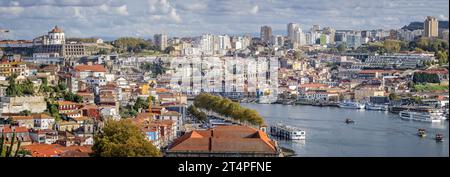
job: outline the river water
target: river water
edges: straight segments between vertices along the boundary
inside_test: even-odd
[[[279,145],[294,150],[298,156],[303,157],[436,157],[449,157],[449,124],[447,120],[437,123],[421,122],[404,120],[400,119],[398,115],[386,112],[363,110],[346,109],[334,107],[319,107],[300,105],[256,104],[242,103],[243,106],[257,110],[265,119],[267,124],[271,125],[279,122],[297,127],[306,130],[306,140],[302,141],[290,141],[278,140]],[[426,128],[428,136],[423,138],[417,137],[417,130],[420,128]],[[444,142],[437,142],[433,139],[436,133],[444,133]],[[346,118],[350,118],[354,120],[356,124],[347,124],[344,122]]]

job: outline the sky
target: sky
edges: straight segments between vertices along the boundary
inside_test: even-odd
[[[299,23],[303,30],[309,30],[312,25],[330,26],[336,29],[397,29],[414,21],[423,21],[428,16],[434,16],[440,20],[448,20],[449,14],[449,0],[443,0],[94,0],[0,0],[0,29],[8,29],[11,33],[0,35],[0,39],[30,39],[45,34],[56,25],[63,29],[67,37],[100,37],[113,38],[126,36],[148,38],[157,33],[164,33],[171,37],[197,36],[208,33],[217,34],[243,34],[247,33],[258,34],[260,26],[267,25],[272,26],[273,30],[285,33],[287,22]]]

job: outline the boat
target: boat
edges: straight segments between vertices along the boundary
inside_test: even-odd
[[[418,129],[418,136],[421,137],[426,137],[426,130],[421,128],[422,129]]]
[[[298,128],[278,123],[278,124],[270,126],[270,133],[271,135],[283,138],[290,140],[305,140],[306,138],[306,133],[305,131]]]
[[[354,109],[363,109],[366,107],[364,106],[366,105],[355,102],[342,102],[337,105],[341,108]]]
[[[345,121],[345,123],[350,124],[355,123],[355,121],[351,119],[347,118]]]
[[[444,141],[443,138],[443,134],[436,134],[435,139],[437,142],[441,142]]]
[[[440,122],[443,120],[445,120],[445,118],[442,113],[443,112],[435,111],[418,112],[412,111],[407,110],[405,111],[400,111],[399,115],[402,119],[419,121],[430,122]]]
[[[383,111],[387,111],[388,109],[389,108],[385,105],[373,104],[367,103],[369,104],[365,104],[365,109],[368,110]]]

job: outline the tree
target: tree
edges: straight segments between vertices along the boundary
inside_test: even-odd
[[[145,136],[138,126],[135,125],[128,119],[125,120],[115,121],[110,120],[106,122],[102,132],[94,136],[95,143],[92,148],[93,152],[91,155],[97,157],[157,157],[162,156],[158,150]]]
[[[392,100],[398,100],[401,98],[395,93],[390,93],[389,95],[389,99]]]
[[[383,42],[383,46],[386,51],[386,52],[391,53],[395,53],[400,51],[401,47],[401,42],[397,40],[386,40]]]
[[[337,46],[337,50],[342,53],[343,52],[345,52],[347,48],[345,43],[342,43]]]
[[[23,116],[30,116],[31,115],[31,111],[29,110],[24,110],[19,113],[19,114]]]

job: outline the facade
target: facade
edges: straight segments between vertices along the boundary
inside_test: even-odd
[[[165,50],[168,46],[168,39],[167,35],[163,34],[155,34],[154,37],[154,41],[157,46],[158,46],[161,51]]]
[[[426,37],[438,37],[438,21],[435,17],[429,16],[428,16],[424,22],[424,32],[423,36]]]
[[[262,26],[260,32],[260,37],[262,42],[266,43],[270,43],[272,36],[272,28],[269,26]]]

